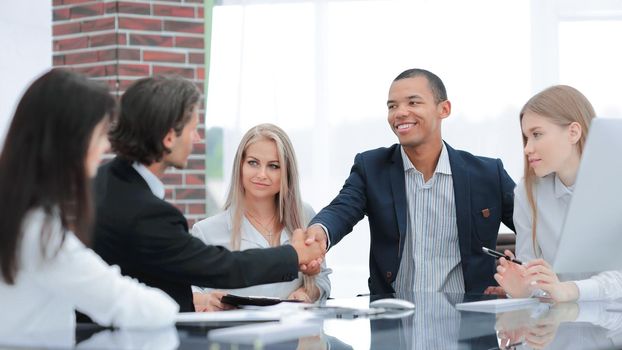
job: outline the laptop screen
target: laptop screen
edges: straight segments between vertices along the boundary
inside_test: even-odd
[[[578,173],[573,194],[563,226],[559,245],[553,266],[555,271],[561,273],[597,272],[622,269],[622,119],[595,118],[591,124]]]

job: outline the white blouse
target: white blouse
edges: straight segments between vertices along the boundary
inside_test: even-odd
[[[573,192],[573,187],[566,187],[555,173],[536,179],[535,188],[535,199],[537,206],[536,249],[542,253],[536,255],[532,242],[532,216],[523,179],[515,188],[515,195],[513,221],[516,229],[516,255],[519,260],[528,261],[540,257],[549,263],[553,263],[559,244],[563,223]],[[596,275],[584,274],[565,274],[558,276],[561,280],[574,280],[579,290],[579,300],[591,300],[616,299],[622,297],[622,271],[607,271]]]
[[[232,212],[230,209],[200,221],[193,226],[191,233],[204,242],[209,245],[219,245],[231,250]],[[225,290],[233,294],[243,296],[258,296],[277,297],[285,300],[289,295],[303,285],[303,274],[299,272],[297,279],[286,282],[272,283],[243,288]],[[248,249],[259,248],[269,248],[270,246],[264,236],[243,216],[241,230],[240,251]],[[316,283],[320,291],[320,299],[327,297],[330,293],[330,281],[328,275],[333,271],[327,268],[324,260],[320,272],[316,277]],[[310,206],[304,204],[305,219],[305,226],[315,213]],[[280,245],[289,244],[289,234],[284,228],[280,237]],[[215,289],[192,286],[194,292],[208,292]]]
[[[179,307],[166,293],[154,288],[147,287],[130,278],[121,275],[118,267],[108,265],[95,253],[83,245],[72,232],[68,232],[61,246],[61,225],[58,217],[52,218],[48,226],[44,225],[45,215],[41,209],[31,211],[25,218],[23,226],[23,234],[19,248],[18,260],[19,265],[15,283],[10,285],[0,278],[0,339],[17,339],[22,335],[72,331],[75,327],[75,310],[85,313],[100,325],[127,328],[153,328],[173,325]],[[45,251],[41,250],[41,231],[47,227],[50,231],[50,237],[45,246]]]

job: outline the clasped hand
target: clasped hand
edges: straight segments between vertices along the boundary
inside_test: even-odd
[[[578,299],[578,289],[575,283],[571,282],[561,282],[549,263],[542,259],[536,259],[529,262],[524,265],[519,265],[504,259],[500,259],[497,268],[497,272],[494,277],[499,284],[507,293],[513,297],[528,297],[532,295],[533,290],[539,289],[547,293],[556,302],[561,302],[574,301]],[[514,259],[514,254],[510,251],[506,250],[504,254]]]
[[[317,275],[320,271],[322,262],[324,258],[326,250],[326,238],[324,234],[324,242],[317,240],[314,238],[310,238],[309,233],[309,228],[305,231],[301,229],[297,229],[293,231],[292,240],[292,245],[297,252],[300,271],[310,276]],[[318,229],[323,232],[321,228]]]

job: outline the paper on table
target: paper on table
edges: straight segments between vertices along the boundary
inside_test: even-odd
[[[212,341],[240,344],[252,344],[256,345],[268,344],[296,339],[307,336],[319,335],[322,331],[322,322],[310,322],[305,320],[297,322],[273,322],[247,325],[211,330],[208,334],[208,339]]]
[[[250,322],[259,321],[279,321],[282,317],[282,313],[278,312],[274,312],[257,310],[231,310],[229,311],[205,312],[183,312],[178,314],[176,318],[176,323],[214,322],[235,322],[246,321]]]
[[[306,304],[300,303],[283,303],[275,305],[262,307],[247,307],[240,309],[226,311],[204,312],[179,312],[176,318],[176,323],[218,322],[248,322],[271,321],[279,321],[288,318],[294,318],[303,319],[312,318],[313,314],[309,311],[304,310]]]
[[[456,304],[456,310],[467,311],[484,312],[495,313],[519,309],[535,307],[540,302],[535,298],[513,298],[509,299],[497,299],[462,303]]]

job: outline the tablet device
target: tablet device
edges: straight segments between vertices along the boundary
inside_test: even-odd
[[[251,296],[247,297],[230,294],[222,296],[221,302],[229,305],[236,306],[268,306],[277,304],[283,302],[301,302],[296,300],[284,300],[279,298],[269,297]]]

